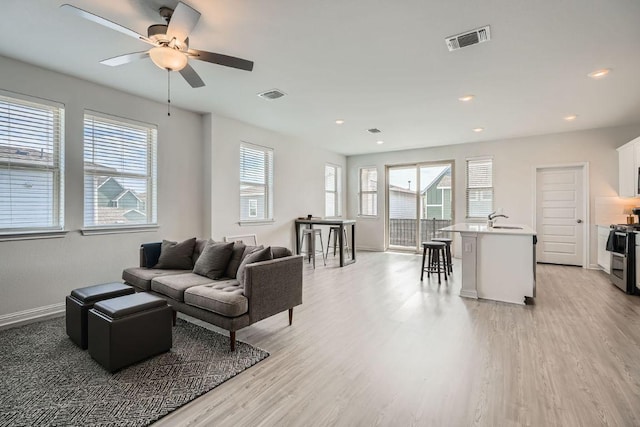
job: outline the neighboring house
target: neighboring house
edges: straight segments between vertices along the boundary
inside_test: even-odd
[[[264,198],[264,186],[250,186],[248,185],[243,187],[240,198],[240,204],[241,214],[240,218],[251,219],[265,219],[264,205],[265,207]]]
[[[90,225],[101,225],[126,224],[146,222],[146,204],[145,195],[139,194],[132,190],[125,188],[115,177],[95,176],[91,178],[94,182],[87,185],[85,192],[91,191],[94,196],[86,195],[85,200],[85,224]]]
[[[452,195],[451,182],[451,167],[445,168],[429,182],[427,182],[420,195],[422,210],[426,219],[438,219],[451,220],[451,199]],[[389,218],[394,219],[416,219],[416,192],[407,188],[389,185]]]
[[[131,209],[144,210],[144,201],[131,190],[125,188],[114,177],[109,177],[97,187],[97,194],[98,206],[104,207],[105,206],[126,209]]]

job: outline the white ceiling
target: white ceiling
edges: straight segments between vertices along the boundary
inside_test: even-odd
[[[172,105],[199,112],[211,112],[261,126],[346,155],[478,141],[640,123],[640,0],[401,0],[336,0],[314,1],[284,0],[186,0],[203,15],[190,37],[191,47],[253,60],[256,64],[252,73],[197,61],[190,62],[207,85],[194,90],[175,72],[172,77]],[[148,59],[114,68],[101,65],[98,61],[125,53],[146,50],[148,45],[59,9],[60,0],[2,0],[1,54],[165,103],[168,77]],[[176,0],[69,0],[65,1],[146,35],[148,25],[163,22],[156,10],[163,5],[175,7]],[[446,49],[445,37],[490,24],[492,41],[451,52]],[[255,94],[277,87],[288,95],[274,102],[261,99]],[[613,70],[607,78],[595,81],[586,74],[601,67]],[[462,103],[456,98],[469,93],[477,96],[471,103]],[[373,126],[382,130],[378,137],[365,131]],[[562,119],[571,113],[580,116],[572,123]],[[486,128],[481,134],[472,132],[475,127]],[[346,122],[338,127],[334,122],[339,118]]]

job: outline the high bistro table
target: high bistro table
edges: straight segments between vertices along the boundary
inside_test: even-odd
[[[310,219],[296,219],[295,222],[296,244],[296,253],[300,255],[300,227],[305,225],[309,228],[313,228],[314,225],[339,226],[340,229],[338,234],[340,267],[354,263],[356,259],[355,240],[355,229],[356,221],[351,219],[331,219],[314,218]],[[351,243],[350,247],[351,253],[351,259],[345,260],[344,253],[344,228],[349,225],[351,226]]]

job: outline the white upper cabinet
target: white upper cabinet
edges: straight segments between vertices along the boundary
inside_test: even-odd
[[[635,197],[640,196],[639,186],[640,182],[640,137],[618,148],[619,164],[619,197]]]

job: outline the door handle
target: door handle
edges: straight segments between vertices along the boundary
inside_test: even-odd
[[[581,219],[577,219],[577,223],[579,224],[583,222]]]

